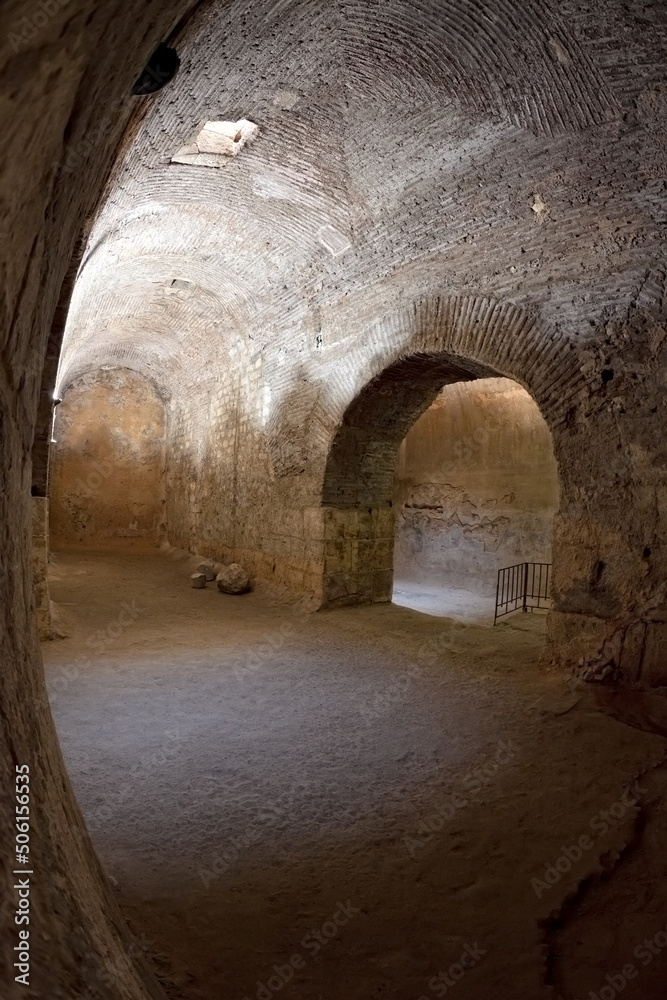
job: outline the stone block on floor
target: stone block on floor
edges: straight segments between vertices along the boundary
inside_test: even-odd
[[[246,593],[250,588],[250,577],[244,568],[238,564],[234,563],[222,569],[218,574],[216,578],[218,588],[220,592],[235,595]]]

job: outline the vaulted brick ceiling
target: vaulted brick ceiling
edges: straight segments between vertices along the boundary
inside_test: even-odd
[[[408,292],[474,294],[532,304],[550,327],[580,336],[583,302],[593,321],[639,286],[663,253],[661,191],[665,160],[663,121],[667,99],[661,63],[667,28],[658,4],[646,5],[641,36],[629,5],[611,4],[605,38],[600,38],[598,5],[511,0],[427,2],[246,2],[204,5],[176,44],[182,61],[178,77],[152,98],[136,98],[146,107],[117,166],[84,254],[69,319],[59,384],[60,390],[79,372],[106,363],[121,363],[151,376],[167,394],[208,378],[217,379],[243,354],[253,354],[278,335],[300,349],[300,331],[335,324],[343,339]],[[221,168],[171,162],[207,122],[243,120],[259,125],[257,136]]]

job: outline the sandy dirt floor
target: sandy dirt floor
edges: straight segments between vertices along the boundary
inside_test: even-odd
[[[641,709],[631,726],[604,711],[590,690],[570,690],[564,678],[538,669],[545,619],[521,614],[496,627],[432,617],[392,604],[311,614],[280,600],[264,587],[240,598],[189,588],[190,562],[134,549],[125,553],[58,553],[52,563],[51,586],[68,637],[43,645],[53,710],[72,782],[101,860],[141,948],[152,961],[169,997],[194,1000],[430,1000],[450,994],[458,1000],[590,1000],[662,999],[667,981],[667,837],[665,737],[641,729]]]

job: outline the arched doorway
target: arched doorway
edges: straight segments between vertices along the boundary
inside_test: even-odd
[[[466,353],[444,349],[446,341],[461,340],[461,309],[451,326],[444,310],[436,314],[440,325],[446,324],[444,336],[430,331],[420,334],[423,348],[436,343],[439,350],[420,350],[391,362],[364,386],[346,410],[331,447],[325,471],[323,497],[324,519],[324,551],[323,606],[388,602],[392,595],[396,523],[395,476],[401,445],[409,431],[435,401],[445,386],[466,385],[481,379],[496,379],[513,374],[505,358],[504,371],[494,367],[496,348],[488,328],[498,330],[505,307],[486,308],[485,325],[475,318],[474,309],[463,315],[465,327],[474,327]],[[524,331],[519,317],[508,316],[519,335]],[[544,433],[550,435],[544,418],[539,417]],[[555,462],[551,451],[552,467],[555,476]],[[515,367],[522,370],[526,365],[520,362]]]
[[[393,499],[396,523],[394,562],[393,602],[422,612],[467,621],[493,620],[498,570],[521,563],[551,563],[552,522],[559,500],[558,476],[550,432],[533,398],[518,383],[504,377],[447,384],[409,431],[398,451]]]

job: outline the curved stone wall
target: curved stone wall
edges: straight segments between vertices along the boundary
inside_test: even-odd
[[[30,500],[32,471],[34,492],[44,492],[55,380],[63,323],[76,266],[77,245],[99,200],[121,138],[137,105],[129,90],[151,52],[187,10],[187,3],[110,2],[102,6],[87,0],[48,13],[20,0],[8,0],[0,10],[0,75],[2,98],[3,155],[1,164],[0,247],[3,275],[0,291],[2,318],[2,373],[0,383],[0,701],[3,707],[0,724],[0,826],[3,845],[15,842],[15,768],[28,764],[31,778],[31,848],[36,866],[30,897],[31,985],[15,982],[15,880],[6,851],[0,863],[0,977],[9,998],[69,1000],[89,995],[106,1000],[145,1000],[163,995],[137,949],[95,856],[65,770],[48,703],[37,636],[30,569]],[[31,451],[37,426],[37,448]]]

